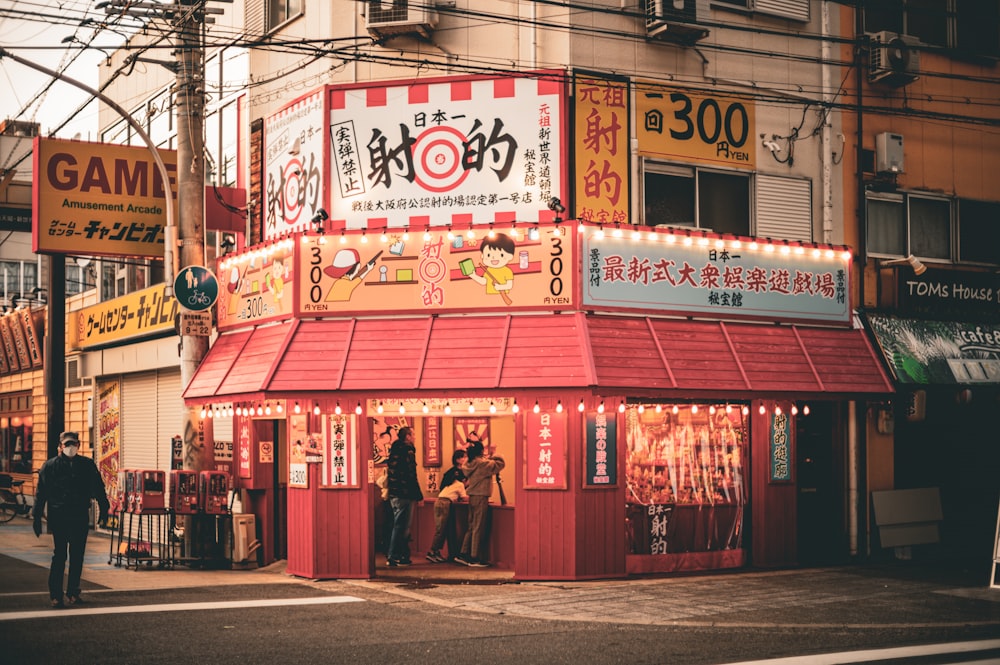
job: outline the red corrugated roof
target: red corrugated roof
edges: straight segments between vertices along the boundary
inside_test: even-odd
[[[211,349],[185,393],[185,398],[221,397],[253,392],[288,392],[521,389],[526,388],[616,388],[625,393],[632,391],[681,391],[687,393],[724,393],[735,398],[752,394],[892,393],[892,384],[861,330],[587,315],[576,314],[471,316],[301,321],[223,335]]]

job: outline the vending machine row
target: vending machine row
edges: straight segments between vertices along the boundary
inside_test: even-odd
[[[176,563],[173,534],[177,515],[228,515],[229,474],[221,471],[170,470],[169,507],[167,503],[167,485],[165,472],[160,470],[131,470],[119,470],[120,503],[121,507],[116,534],[112,538],[109,564],[114,561],[117,566],[151,566],[170,567]]]

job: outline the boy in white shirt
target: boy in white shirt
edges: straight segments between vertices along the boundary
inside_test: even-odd
[[[452,516],[452,503],[464,500],[468,497],[464,483],[465,477],[462,468],[467,456],[465,450],[456,450],[453,454],[453,465],[444,475],[442,479],[442,488],[438,495],[434,508],[435,532],[430,549],[427,553],[425,558],[429,561],[439,563],[447,561],[441,554],[441,549],[447,537],[449,543],[449,554],[452,558],[457,552],[453,551],[453,544],[457,542],[454,523]]]

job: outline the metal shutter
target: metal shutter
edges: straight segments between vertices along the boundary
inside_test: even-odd
[[[157,452],[157,464],[155,468],[169,472],[171,464],[171,451],[170,444],[172,436],[183,436],[184,416],[181,395],[182,391],[180,369],[160,370],[158,374],[157,415],[157,435],[155,440]]]
[[[752,10],[757,13],[773,15],[797,21],[808,22],[810,17],[809,0],[754,0],[752,4]]]
[[[156,438],[157,438],[157,372],[152,372],[122,376],[121,419],[121,463],[123,469],[158,469]]]
[[[768,175],[757,173],[756,178],[756,236],[809,242],[813,241],[812,226],[811,180]]]
[[[265,27],[265,0],[246,0],[244,8],[244,33],[251,38],[263,36],[266,32]]]

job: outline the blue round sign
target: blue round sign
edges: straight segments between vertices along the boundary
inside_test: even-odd
[[[177,275],[174,281],[174,291],[175,297],[182,308],[191,311],[204,311],[210,309],[215,303],[219,294],[219,283],[214,273],[202,266],[188,266],[181,270]]]

